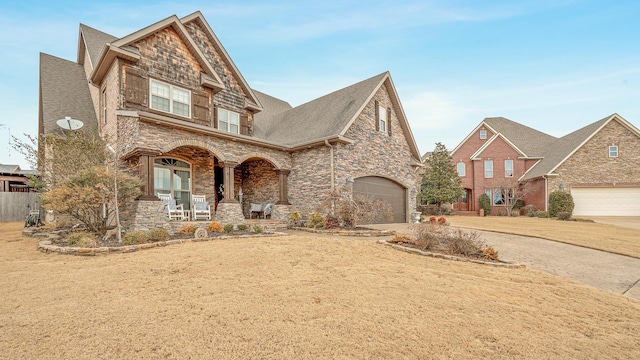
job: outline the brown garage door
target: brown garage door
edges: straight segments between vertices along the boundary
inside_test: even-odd
[[[393,209],[393,223],[402,223],[406,222],[406,189],[394,181],[384,178],[372,176],[354,179],[353,191],[354,195],[361,194],[385,201],[389,203]]]

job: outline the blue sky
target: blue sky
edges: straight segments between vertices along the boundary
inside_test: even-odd
[[[39,51],[70,60],[76,60],[78,27],[82,23],[119,37],[123,36],[171,15],[185,16],[197,10],[201,11],[250,85],[254,88],[285,100],[295,106],[385,71],[390,71],[421,153],[432,150],[438,140],[452,150],[484,117],[502,116],[556,136],[561,136],[615,112],[639,127],[640,117],[640,1],[543,0],[497,1],[401,1],[227,1],[39,1],[11,2],[0,0],[0,109],[0,163],[28,166],[18,153],[9,148],[9,135],[37,134],[38,76]]]

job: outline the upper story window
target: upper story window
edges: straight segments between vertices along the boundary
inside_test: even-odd
[[[457,168],[458,176],[463,177],[466,175],[466,170],[465,163],[463,162],[458,162],[457,164]]]
[[[513,161],[512,159],[509,159],[505,160],[505,177],[513,177],[514,172],[513,171]]]
[[[484,163],[484,177],[487,178],[493,178],[493,161],[491,160],[485,160]]]
[[[609,146],[609,157],[616,158],[614,157],[618,157],[618,146]]]
[[[190,117],[191,99],[191,92],[187,90],[152,79],[150,82],[151,92],[151,108],[158,110],[183,116]]]
[[[218,108],[218,129],[232,133],[237,134],[239,133],[239,119],[240,115],[238,113],[224,109]]]
[[[387,111],[384,107],[380,106],[379,107],[379,130],[383,132],[387,132]]]
[[[487,137],[487,131],[483,129],[484,130],[480,130],[480,139],[486,139]]]

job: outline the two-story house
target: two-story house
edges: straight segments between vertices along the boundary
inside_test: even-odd
[[[188,210],[191,206],[191,194],[205,195],[215,211],[215,219],[223,223],[239,223],[249,216],[250,203],[275,202],[274,219],[285,220],[294,209],[307,216],[328,194],[331,189],[347,185],[353,194],[362,193],[388,201],[394,209],[394,222],[406,222],[414,208],[418,189],[414,170],[420,165],[420,155],[390,74],[386,72],[296,107],[284,101],[252,89],[242,75],[201,13],[197,12],[182,18],[174,15],[124,37],[116,37],[82,24],[79,30],[77,60],[72,62],[42,53],[40,60],[40,88],[39,133],[44,135],[57,131],[56,121],[67,116],[82,120],[90,129],[94,129],[115,148],[124,171],[135,171],[142,181],[144,194],[130,207],[131,228],[148,228],[163,222],[161,207],[157,200],[158,193],[169,193]]]
[[[479,207],[479,196],[484,193],[488,195],[496,212],[503,211],[503,205],[508,192],[499,189],[528,182],[530,191],[524,200],[524,205],[534,205],[537,209],[548,210],[548,193],[559,190],[571,192],[575,203],[574,215],[636,216],[640,214],[640,131],[630,123],[617,114],[613,114],[560,138],[554,137],[502,117],[486,118],[450,153],[466,192],[454,205],[454,210],[465,211],[477,211]]]

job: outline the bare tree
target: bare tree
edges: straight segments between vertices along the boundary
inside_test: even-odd
[[[502,206],[505,208],[507,216],[511,216],[516,205],[523,202],[529,194],[537,190],[538,186],[537,184],[529,180],[523,181],[518,181],[516,176],[513,177],[495,178],[489,183],[493,190],[493,196],[492,203],[497,206]]]

